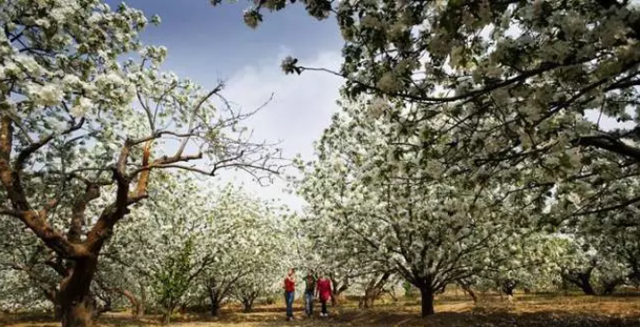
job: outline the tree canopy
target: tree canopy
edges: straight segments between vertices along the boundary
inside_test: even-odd
[[[413,0],[301,1],[315,19],[335,19],[344,39],[340,71],[308,66],[293,57],[284,58],[281,69],[290,75],[319,71],[344,77],[338,111],[320,137],[311,160],[296,159],[292,189],[307,202],[303,211],[292,214],[285,206],[258,198],[236,185],[214,186],[193,176],[212,177],[229,168],[247,173],[260,183],[281,172],[286,162],[274,144],[254,140],[246,124],[255,111],[242,112],[223,97],[223,82],[209,90],[162,68],[168,49],[142,43],[140,34],[148,24],[160,21],[122,3],[116,9],[98,0],[0,1],[0,230],[0,307],[51,308],[64,326],[90,326],[97,315],[128,302],[138,316],[148,307],[160,311],[166,324],[178,308],[206,303],[213,316],[228,301],[237,300],[250,312],[255,300],[280,290],[282,273],[291,266],[330,276],[336,297],[355,284],[364,285],[365,306],[370,306],[388,283],[407,282],[420,290],[423,316],[434,314],[434,296],[457,283],[476,300],[471,288],[496,288],[511,296],[516,288],[550,289],[569,282],[589,294],[611,294],[619,284],[640,283],[639,162],[640,9],[634,2],[609,0],[563,1]],[[265,10],[278,12],[296,1],[260,0],[245,12],[244,23],[257,29]]]

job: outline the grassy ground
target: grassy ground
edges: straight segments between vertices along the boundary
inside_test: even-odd
[[[330,308],[330,318],[313,317],[304,319],[300,303],[296,303],[296,320],[289,322],[284,321],[284,309],[280,306],[258,306],[253,313],[241,313],[237,307],[226,307],[218,318],[189,314],[175,317],[172,325],[186,327],[207,326],[264,327],[275,326],[406,326],[452,327],[456,326],[499,327],[515,326],[526,327],[577,327],[610,326],[640,327],[640,296],[614,296],[604,297],[541,295],[520,295],[511,303],[496,297],[486,297],[476,306],[463,297],[448,296],[439,300],[436,307],[437,314],[424,319],[420,318],[418,301],[382,302],[372,309],[358,309],[357,303],[347,302],[340,306]],[[149,316],[138,320],[130,318],[129,313],[107,313],[99,319],[98,326],[110,327],[131,326],[159,326],[158,316]],[[52,327],[60,325],[43,315],[6,315],[0,315],[0,326],[15,327]]]

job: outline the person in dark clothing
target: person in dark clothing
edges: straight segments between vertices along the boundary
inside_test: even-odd
[[[307,315],[307,316],[311,316],[313,312],[314,291],[315,291],[316,284],[316,280],[315,278],[311,272],[309,272],[305,278],[305,311]]]

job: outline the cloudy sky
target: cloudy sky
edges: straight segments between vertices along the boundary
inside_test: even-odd
[[[317,139],[328,124],[331,116],[337,109],[338,88],[342,82],[339,78],[321,73],[310,73],[299,76],[285,75],[280,69],[280,61],[289,54],[300,59],[305,65],[338,68],[340,61],[341,39],[335,21],[329,20],[320,22],[308,16],[301,5],[295,5],[285,11],[266,15],[265,20],[258,29],[252,30],[245,25],[241,14],[249,5],[248,1],[233,3],[226,1],[220,6],[212,7],[208,0],[177,1],[173,0],[128,0],[127,5],[143,10],[148,18],[157,13],[162,19],[160,26],[149,25],[142,36],[143,43],[166,46],[170,52],[163,68],[173,71],[182,77],[188,77],[206,87],[214,87],[220,79],[226,81],[225,97],[245,110],[257,108],[274,94],[273,100],[249,122],[257,140],[281,141],[285,156],[292,157],[298,153],[309,159],[313,153],[312,142]],[[246,184],[246,188],[266,197],[282,198],[285,203],[298,208],[302,202],[295,197],[282,192],[283,182],[270,187],[260,187],[250,182],[250,177],[225,171],[223,180]],[[120,1],[108,0],[114,9]]]
[[[307,159],[312,159],[313,142],[319,138],[324,128],[328,126],[332,114],[337,111],[338,89],[342,82],[339,78],[326,74],[309,72],[299,76],[285,75],[280,69],[280,61],[289,54],[298,58],[304,65],[337,69],[340,63],[341,37],[334,20],[318,21],[308,16],[301,5],[296,4],[283,11],[265,15],[265,20],[256,31],[244,25],[242,14],[251,2],[243,0],[234,3],[224,0],[222,6],[212,7],[208,0],[128,0],[127,5],[143,10],[148,18],[157,13],[162,19],[160,26],[149,25],[141,37],[146,44],[165,45],[170,51],[163,69],[173,71],[182,77],[187,77],[208,88],[214,87],[220,79],[226,82],[225,97],[246,111],[259,107],[274,94],[273,100],[249,122],[249,127],[253,128],[256,140],[280,141],[285,156],[290,157],[300,154]],[[278,198],[298,210],[303,202],[295,196],[283,192],[285,182],[277,182],[271,187],[262,187],[252,182],[250,176],[229,171],[223,173],[214,183],[223,184],[227,182],[240,183],[253,192],[268,198]],[[599,123],[606,129],[621,126],[612,119],[603,116]],[[587,115],[593,121],[598,121],[598,114],[590,111]],[[115,9],[122,0],[106,0]]]

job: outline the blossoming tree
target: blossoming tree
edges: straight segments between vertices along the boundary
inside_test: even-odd
[[[3,3],[0,19],[3,31],[0,36],[0,179],[2,186],[0,214],[20,222],[56,254],[46,263],[56,268],[59,282],[58,300],[61,306],[63,326],[91,326],[94,302],[91,289],[101,251],[117,225],[136,204],[153,195],[147,186],[154,170],[171,169],[213,175],[226,168],[236,168],[253,174],[277,172],[270,160],[276,151],[262,143],[253,143],[238,124],[251,113],[241,113],[227,107],[214,105],[213,100],[220,95],[221,85],[207,91],[191,82],[160,71],[159,66],[166,54],[163,47],[142,47],[137,35],[148,23],[140,11],[121,5],[115,10],[97,0],[73,0],[69,1],[13,1]],[[139,50],[141,61],[119,62],[117,57]],[[199,166],[185,164],[199,159],[203,164]]]
[[[402,101],[421,107],[414,117],[394,121],[399,134],[422,132],[416,146],[428,146],[433,157],[446,156],[448,160],[471,171],[483,171],[499,165],[501,169],[490,177],[511,179],[518,173],[528,181],[526,188],[547,192],[549,185],[597,182],[608,188],[611,181],[633,175],[640,159],[637,101],[640,78],[638,67],[640,60],[640,10],[635,2],[605,0],[571,1],[540,0],[521,2],[510,1],[500,2],[480,0],[464,1],[340,1],[318,0],[303,2],[309,14],[318,19],[326,19],[334,15],[344,38],[342,69],[336,72],[322,68],[308,67],[294,58],[284,59],[282,66],[287,74],[318,70],[344,77],[344,93],[351,98],[364,94]],[[254,28],[262,21],[264,10],[282,10],[288,6],[287,1],[264,0],[255,2],[245,13],[245,23]],[[636,205],[640,197],[618,198],[605,209],[614,210],[623,206]],[[585,172],[582,168],[595,162],[602,168]],[[385,107],[392,115],[397,113],[396,107]],[[528,161],[527,170],[523,171],[522,161]],[[370,107],[374,114],[380,112],[380,108]],[[433,129],[433,121],[443,122]]]
[[[422,315],[434,314],[433,296],[449,284],[477,274],[508,259],[510,254],[506,245],[513,240],[529,235],[533,214],[540,206],[533,204],[519,206],[517,212],[509,203],[535,203],[535,200],[523,200],[505,199],[507,188],[494,185],[469,185],[466,175],[442,174],[447,164],[429,157],[422,151],[405,152],[402,148],[411,141],[411,137],[404,138],[397,133],[385,118],[372,116],[365,101],[344,104],[344,112],[335,115],[331,125],[323,135],[317,149],[318,157],[306,170],[306,175],[300,186],[300,192],[309,203],[310,209],[317,218],[325,221],[325,225],[334,230],[334,250],[346,256],[358,256],[371,263],[368,267],[388,267],[421,290],[422,299]],[[406,110],[405,114],[410,115],[412,110]]]

